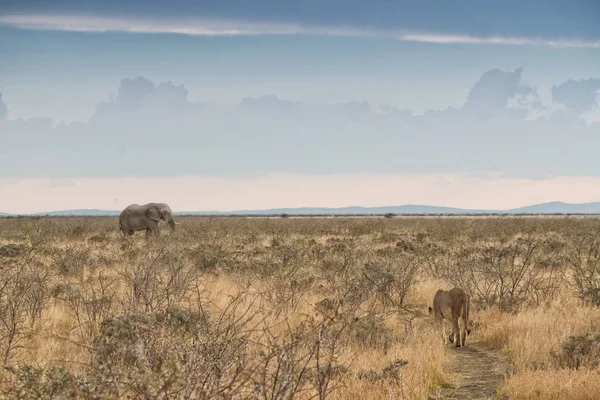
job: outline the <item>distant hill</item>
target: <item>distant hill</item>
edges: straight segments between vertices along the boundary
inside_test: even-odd
[[[553,214],[557,213],[564,214],[600,214],[600,202],[593,202],[589,203],[575,204],[560,202],[550,202],[518,208],[507,211],[507,212],[516,214],[520,213],[537,214]]]
[[[356,206],[337,208],[312,208],[308,207],[302,208],[282,208],[262,210],[239,210],[228,212],[214,212],[210,213],[204,212],[196,212],[182,213],[180,214],[195,215],[213,214],[218,215],[277,215],[282,214],[305,215],[329,215],[333,214],[340,215],[381,215],[390,213],[395,214],[445,214],[482,213],[487,213],[490,211],[480,210],[470,210],[448,207],[444,207],[421,205],[404,205],[402,206],[372,207],[364,207]]]
[[[457,215],[500,214],[600,214],[600,202],[575,204],[560,202],[549,202],[506,210],[484,210],[422,205],[410,205],[379,207],[363,207],[357,206],[334,208],[307,207],[303,208],[283,208],[259,210],[213,211],[187,211],[175,212],[175,215],[277,215],[285,214],[292,215],[381,215],[388,214],[411,215],[436,215],[453,214]],[[75,210],[54,211],[30,214],[32,216],[119,216],[120,210],[79,209]],[[0,216],[12,216],[9,214],[0,212]]]
[[[120,211],[114,210],[109,210],[87,209],[77,209],[75,210],[56,211],[41,213],[37,213],[33,215],[37,215],[64,216],[117,216],[120,214]]]
[[[74,210],[52,211],[48,212],[44,212],[28,214],[20,214],[18,215],[37,216],[116,216],[120,215],[120,211],[112,210],[85,209],[76,209]]]

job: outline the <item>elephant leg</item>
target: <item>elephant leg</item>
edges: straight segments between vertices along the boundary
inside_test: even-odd
[[[146,228],[145,232],[145,236],[148,237],[150,237],[152,234],[152,230],[150,228]]]
[[[149,220],[147,224],[147,229],[148,235],[153,234],[157,236],[159,235],[159,233],[158,222],[157,222],[153,220]]]

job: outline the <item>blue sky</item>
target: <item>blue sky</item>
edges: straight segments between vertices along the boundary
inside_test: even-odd
[[[540,200],[600,201],[595,179],[600,178],[600,166],[592,150],[600,144],[600,23],[600,3],[593,1],[451,1],[155,1],[1,1],[0,9],[0,137],[5,145],[0,152],[0,185],[10,188],[15,197],[0,200],[0,211],[48,208],[35,199],[54,196],[53,208],[115,207],[113,195],[99,198],[90,194],[115,192],[125,179],[138,179],[138,186],[150,179],[219,179],[237,201],[229,202],[218,189],[199,203],[188,193],[185,201],[173,191],[169,197],[186,209],[218,209],[300,205],[385,205],[411,202],[480,207],[524,204]],[[400,193],[376,192],[368,199],[357,195],[362,185],[385,179],[403,188]],[[275,196],[287,176],[293,176],[310,196]],[[327,186],[344,183],[338,198],[318,192],[323,179],[329,179]],[[534,181],[545,187],[525,198],[515,197]],[[420,175],[433,186],[408,195]],[[459,187],[472,193],[471,200],[451,196]],[[251,200],[247,197],[253,182],[264,191]],[[581,186],[582,179],[591,186],[566,193],[565,185]],[[482,197],[482,186],[489,193],[499,190],[504,196]],[[33,199],[27,206],[17,200],[24,193]],[[442,192],[434,188],[440,180],[450,182]],[[142,197],[154,198],[157,192],[149,188]],[[119,197],[136,200],[134,192]]]
[[[12,117],[30,117],[42,113],[62,120],[85,119],[92,115],[96,103],[106,98],[122,78],[141,75],[156,81],[171,80],[189,87],[191,98],[200,101],[233,102],[244,96],[271,93],[307,101],[340,101],[361,99],[392,103],[421,112],[460,104],[473,81],[484,71],[494,68],[514,68],[525,65],[524,78],[537,86],[548,86],[560,80],[594,77],[600,63],[600,3],[592,1],[473,2],[469,1],[224,1],[5,1],[0,3],[0,88],[11,100]],[[129,30],[149,32],[145,34],[123,33]],[[36,100],[31,99],[30,92],[37,93]],[[60,87],[60,102],[57,96],[56,87]],[[181,30],[190,34],[172,34]]]

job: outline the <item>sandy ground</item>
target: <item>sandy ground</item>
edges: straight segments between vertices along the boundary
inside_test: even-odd
[[[451,344],[447,344],[447,353],[444,363],[444,367],[450,377],[450,385],[437,390],[430,398],[435,400],[448,399],[509,399],[503,393],[502,389],[508,365],[499,354],[485,349],[482,345],[475,340],[468,338],[466,346],[462,348],[456,348]]]

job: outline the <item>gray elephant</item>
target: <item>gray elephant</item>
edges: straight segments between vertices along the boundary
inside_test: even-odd
[[[164,203],[149,203],[144,205],[132,204],[127,207],[120,213],[119,222],[120,230],[126,237],[133,235],[135,231],[145,230],[148,237],[151,234],[160,235],[158,225],[160,220],[166,221],[174,231],[176,223],[173,218],[173,214],[168,204]]]

